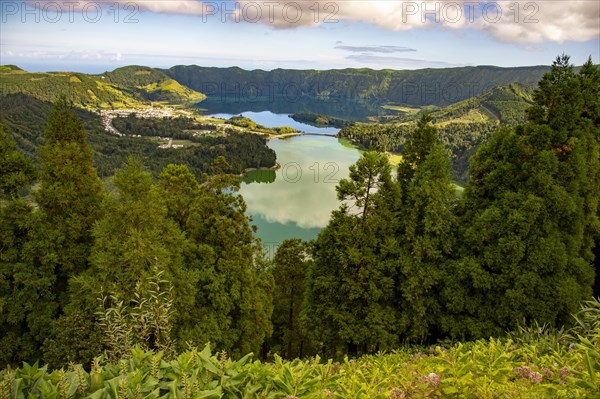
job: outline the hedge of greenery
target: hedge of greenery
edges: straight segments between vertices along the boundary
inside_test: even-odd
[[[600,330],[575,337],[538,328],[526,330],[514,338],[481,340],[474,342],[418,349],[414,347],[393,352],[337,361],[323,361],[317,357],[306,360],[283,361],[278,355],[270,364],[252,360],[252,353],[238,360],[229,359],[226,353],[212,354],[208,344],[202,351],[192,349],[172,359],[165,359],[162,353],[134,349],[129,357],[112,364],[104,364],[102,355],[94,359],[88,373],[82,365],[72,365],[67,369],[53,370],[25,363],[17,370],[6,369],[0,372],[0,398],[22,399],[27,398],[84,398],[97,399],[138,398],[207,399],[230,398],[363,398],[367,399],[434,398],[600,398]]]

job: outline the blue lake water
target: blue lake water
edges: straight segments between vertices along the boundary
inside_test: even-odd
[[[276,115],[285,115],[297,113],[310,113],[328,116],[350,121],[368,121],[369,116],[378,116],[394,114],[395,112],[374,104],[370,101],[302,97],[296,98],[292,101],[284,97],[262,98],[224,97],[210,97],[194,106],[205,115],[221,113],[232,115],[251,112],[259,113],[267,111]]]
[[[287,126],[303,132],[308,132],[335,135],[340,129],[332,127],[318,127],[308,124],[296,121],[287,114],[277,114],[270,111],[261,111],[259,112],[247,111],[239,114],[217,113],[208,115],[217,118],[229,119],[233,116],[237,116],[241,115],[251,119],[259,124],[269,128]]]

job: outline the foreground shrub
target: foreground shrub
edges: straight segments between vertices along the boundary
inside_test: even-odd
[[[21,369],[0,371],[0,398],[75,398],[103,399],[132,398],[159,399],[278,398],[341,398],[388,399],[452,397],[459,398],[596,398],[600,389],[600,330],[585,336],[578,335],[576,341],[556,344],[554,349],[542,348],[534,342],[514,341],[510,339],[489,339],[446,347],[439,346],[426,349],[407,348],[386,354],[369,355],[355,359],[322,362],[319,358],[286,362],[277,356],[273,363],[251,362],[252,353],[238,360],[232,360],[224,352],[212,355],[209,344],[202,351],[192,349],[171,360],[164,360],[162,352],[144,351],[135,347],[129,356],[114,363],[103,364],[103,356],[93,360],[89,374],[81,365],[73,365],[66,369],[50,371],[46,366],[23,364]]]

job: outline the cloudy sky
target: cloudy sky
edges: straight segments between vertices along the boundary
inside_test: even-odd
[[[22,1],[0,0],[0,63],[18,65],[32,71],[71,70],[86,72],[101,72],[125,65],[139,64],[166,68],[178,64],[195,64],[205,66],[239,66],[246,69],[272,69],[276,68],[315,69],[341,68],[410,69],[476,65],[515,66],[549,64],[559,53],[568,53],[575,64],[582,64],[590,55],[596,64],[600,61],[600,2],[593,0],[492,1],[300,0],[223,0],[219,1],[167,0],[122,1],[118,0],[42,0]]]

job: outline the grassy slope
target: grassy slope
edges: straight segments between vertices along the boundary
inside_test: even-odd
[[[117,108],[142,108],[146,106],[147,101],[158,101],[170,104],[192,103],[201,101],[207,97],[182,85],[160,71],[145,67],[125,67],[100,75],[91,75],[69,72],[31,73],[23,70],[13,65],[0,66],[0,95],[6,95],[14,93],[22,93],[31,95],[43,101],[54,102],[60,95],[64,95],[78,107],[93,109],[100,108],[104,109]]]
[[[43,134],[47,121],[48,114],[53,107],[52,103],[40,100],[30,95],[19,93],[0,97],[0,123],[11,135],[15,141],[18,149],[26,154],[37,163],[37,148],[44,143]],[[136,154],[142,157],[152,156],[156,151],[157,145],[150,140],[126,137],[118,137],[105,131],[100,120],[100,116],[87,110],[75,108],[74,111],[78,118],[82,120],[87,134],[87,140],[94,152],[94,163],[100,176],[104,177],[111,176],[116,168],[121,167],[129,155]]]
[[[80,73],[64,72],[40,73],[32,73],[4,66],[0,70],[0,80],[1,96],[13,93],[22,93],[31,95],[43,101],[55,102],[60,95],[64,95],[77,106],[84,108],[138,108],[144,106],[141,102],[117,87],[96,77]]]
[[[5,96],[0,96],[0,122],[12,135],[16,142],[18,148],[29,156],[35,159],[37,146],[43,144],[43,134],[47,121],[48,114],[52,108],[52,103],[40,100],[30,95],[19,93]],[[83,121],[86,131],[93,135],[105,132],[99,117],[97,114],[85,110],[76,108],[74,111],[79,118]]]
[[[145,100],[156,101],[162,101],[172,103],[189,103],[202,101],[207,97],[203,94],[182,85],[178,82],[168,76],[163,72],[153,68],[138,66],[127,66],[102,74],[109,82],[127,90]]]
[[[485,122],[514,124],[524,122],[526,118],[525,111],[533,102],[533,87],[514,83],[507,86],[503,86],[497,87],[487,92],[469,99],[450,105],[432,113],[433,118],[440,123],[459,122],[468,123],[473,121],[478,122]]]
[[[385,105],[390,109],[394,109],[404,113],[398,117],[390,119],[391,121],[402,122],[414,122],[425,112],[429,113],[438,126],[443,126],[453,123],[460,123],[467,124],[471,123],[516,124],[525,122],[526,118],[525,110],[532,104],[534,87],[515,83],[496,87],[484,93],[456,103],[441,108],[425,107],[418,112],[411,108],[409,113],[405,108],[392,105]]]
[[[26,71],[15,65],[12,65],[9,64],[5,65],[0,65],[0,73],[11,73],[9,72],[18,73],[26,73]]]

